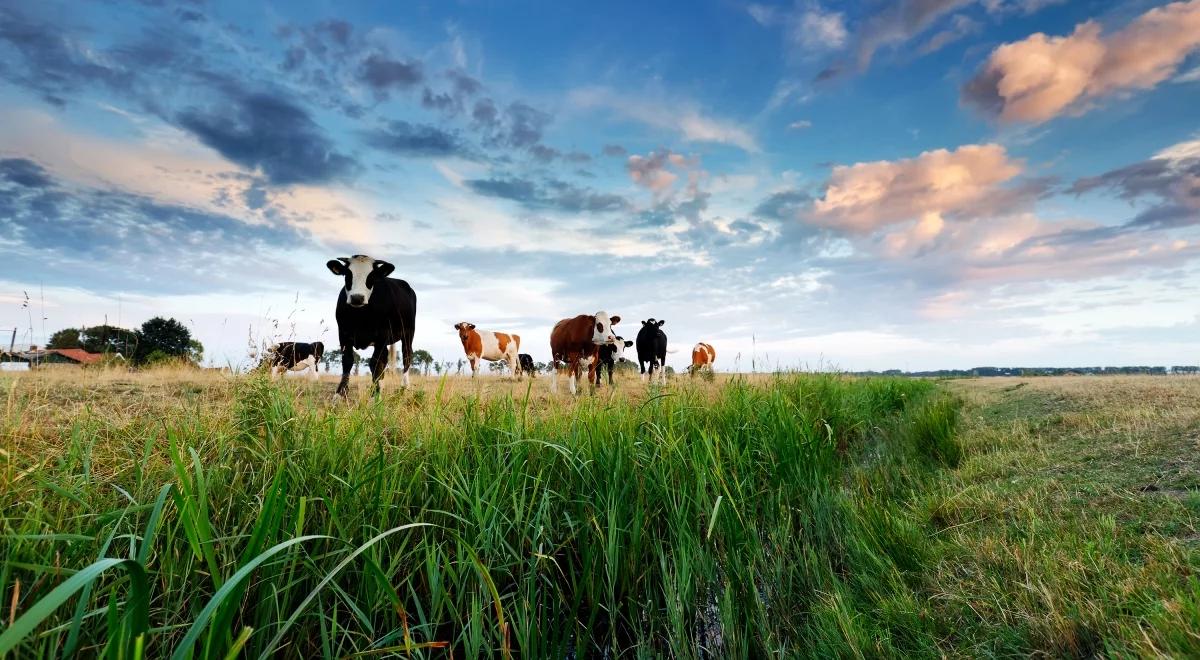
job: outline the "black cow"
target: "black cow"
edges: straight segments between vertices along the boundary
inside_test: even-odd
[[[531,377],[536,377],[536,371],[533,359],[530,354],[519,354],[518,357],[519,367],[522,372],[530,374]]]
[[[667,335],[660,329],[666,320],[656,320],[651,318],[642,322],[642,326],[636,338],[636,347],[640,369],[640,373],[645,377],[649,371],[649,379],[653,380],[656,368],[659,372],[661,381],[665,383],[665,358],[667,351]]]
[[[336,394],[346,397],[350,374],[355,361],[354,349],[364,349],[373,343],[374,351],[368,362],[376,395],[384,370],[385,350],[389,356],[392,369],[396,369],[395,343],[400,342],[403,355],[403,386],[409,386],[408,372],[412,364],[416,306],[416,294],[408,283],[403,280],[386,277],[395,270],[392,264],[363,255],[356,255],[350,258],[340,258],[326,262],[329,270],[345,279],[344,286],[338,295],[335,316],[338,325],[339,343],[341,348],[343,373]]]
[[[597,358],[598,362],[595,373],[595,382],[598,387],[601,383],[601,371],[607,368],[608,380],[609,385],[612,386],[613,382],[613,372],[616,361],[625,361],[623,354],[624,349],[633,345],[634,342],[626,340],[617,335],[615,344],[608,344],[597,346]]]
[[[267,352],[266,358],[271,370],[271,377],[274,378],[286,371],[301,371],[305,369],[311,369],[310,373],[314,381],[318,376],[318,368],[324,354],[324,346],[322,342],[305,343],[295,342],[281,342],[271,346]]]

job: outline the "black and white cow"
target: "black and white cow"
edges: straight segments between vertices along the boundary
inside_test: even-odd
[[[270,366],[272,380],[287,371],[302,371],[309,368],[313,380],[318,379],[318,368],[324,354],[324,346],[322,342],[305,343],[295,342],[283,342],[271,345],[268,349],[266,357],[267,361]]]
[[[645,380],[648,371],[649,380],[653,381],[657,369],[660,381],[665,383],[665,358],[667,351],[667,337],[660,327],[665,324],[665,320],[657,320],[651,318],[643,321],[636,339],[636,348],[639,362],[640,372]]]
[[[606,344],[598,347],[597,356],[598,362],[595,374],[595,382],[598,387],[601,383],[601,371],[607,369],[608,383],[612,387],[613,381],[613,372],[616,362],[624,362],[623,352],[625,348],[633,346],[634,342],[626,340],[617,335],[615,344]]]
[[[364,255],[356,255],[349,258],[340,258],[328,261],[327,266],[332,273],[344,277],[344,285],[338,295],[335,316],[338,325],[339,343],[342,353],[342,376],[336,394],[345,398],[355,358],[354,349],[364,349],[370,345],[375,347],[369,362],[375,394],[379,392],[379,382],[384,373],[385,350],[389,356],[392,369],[396,369],[395,343],[400,342],[403,355],[403,386],[409,385],[409,371],[412,362],[416,307],[416,294],[408,283],[403,280],[386,277],[395,270],[393,264]]]
[[[519,367],[522,372],[527,373],[532,377],[536,377],[536,371],[533,359],[530,354],[519,354],[518,357]]]

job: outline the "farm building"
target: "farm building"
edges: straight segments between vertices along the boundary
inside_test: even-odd
[[[104,355],[97,353],[92,353],[80,348],[54,349],[41,349],[32,345],[28,351],[0,352],[0,363],[6,363],[21,368],[33,368],[43,366],[84,366],[96,363],[102,359]]]

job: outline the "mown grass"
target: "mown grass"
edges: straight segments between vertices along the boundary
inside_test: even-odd
[[[392,655],[420,657],[794,657],[935,655],[941,652],[925,589],[928,567],[936,564],[918,502],[941,469],[963,460],[955,438],[958,404],[928,382],[801,375],[696,383],[679,379],[662,390],[628,381],[594,395],[549,397],[544,383],[428,382],[348,406],[328,405],[329,383],[271,383],[261,377],[85,376],[4,376],[3,452],[0,462],[0,591],[5,601],[0,646],[22,657],[103,654],[112,657],[334,657]]]
[[[945,652],[951,655],[1081,657],[1200,657],[1200,379],[1181,377],[1089,378],[955,380],[950,387],[967,401],[961,438],[965,456],[958,471],[946,472],[922,499],[931,526],[937,560],[928,572],[928,590]]]

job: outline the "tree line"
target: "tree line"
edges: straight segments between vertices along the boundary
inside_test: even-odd
[[[78,348],[111,357],[119,356],[138,366],[173,361],[186,361],[197,365],[202,361],[204,348],[200,341],[196,340],[185,325],[173,318],[153,317],[134,330],[105,324],[87,327],[61,329],[51,335],[45,348],[58,349]]]
[[[854,375],[873,376],[901,376],[943,378],[966,377],[994,377],[1015,376],[1019,377],[1079,375],[1155,375],[1180,374],[1200,374],[1200,366],[1191,365],[1161,366],[1133,366],[1058,367],[977,367],[969,369],[950,369],[923,371],[904,371],[896,369],[881,371],[872,371],[854,372]]]

